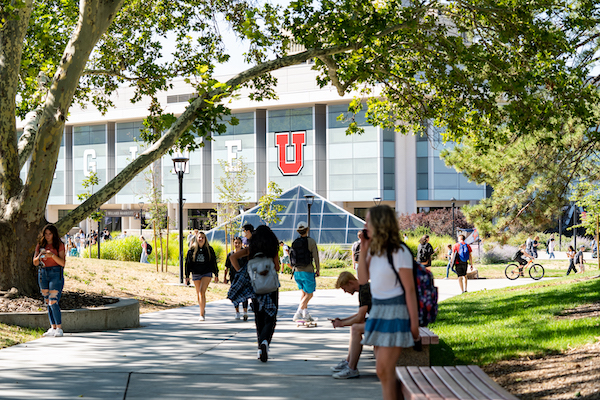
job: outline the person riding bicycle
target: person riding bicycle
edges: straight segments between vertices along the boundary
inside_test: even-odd
[[[513,259],[517,262],[519,263],[519,272],[520,276],[524,276],[523,269],[525,265],[529,262],[522,257],[527,257],[531,259],[534,259],[533,255],[528,254],[525,250],[526,244],[521,244],[523,245],[520,245]]]

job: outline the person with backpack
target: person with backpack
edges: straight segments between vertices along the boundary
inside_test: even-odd
[[[314,321],[308,310],[308,303],[313,296],[316,286],[316,276],[320,276],[320,266],[318,250],[316,241],[308,236],[308,226],[306,222],[300,222],[297,227],[297,231],[301,236],[293,241],[290,253],[290,259],[293,270],[293,275],[299,289],[302,293],[300,303],[296,312],[293,317],[294,322],[299,320]]]
[[[239,260],[244,257],[248,257],[250,263],[255,259],[266,258],[272,260],[272,264],[276,272],[280,270],[279,257],[279,241],[271,229],[264,224],[256,228],[249,239],[249,246],[237,251],[230,256],[231,265],[238,273],[228,292],[228,297],[235,305],[250,298],[252,299],[252,309],[255,315],[255,319],[258,347],[257,358],[263,362],[267,362],[269,349],[277,322],[278,302],[279,298],[277,289],[271,292],[262,294],[255,294],[249,275],[246,271],[247,266],[241,266]]]
[[[468,264],[470,264],[471,270],[473,270],[472,251],[471,246],[465,243],[465,237],[462,233],[458,237],[459,241],[453,246],[453,257],[455,261],[455,269],[458,276],[458,282],[462,293],[467,292],[467,272]]]
[[[185,284],[188,285],[190,281],[190,273],[196,290],[200,313],[198,320],[200,322],[205,321],[206,292],[214,274],[218,273],[216,254],[214,250],[209,244],[204,232],[199,232],[189,249],[186,257],[185,268]]]
[[[365,230],[361,239],[361,250],[358,271],[358,280],[360,285],[366,285],[369,281],[372,298],[372,305],[365,327],[363,345],[373,345],[376,356],[376,372],[381,383],[384,400],[397,400],[397,384],[395,368],[403,348],[414,346],[419,340],[419,311],[415,283],[413,258],[409,248],[401,241],[396,213],[387,205],[379,205],[369,209],[366,218]]]
[[[227,283],[227,274],[229,274],[231,285],[233,285],[238,273],[236,269],[233,266],[230,259],[231,255],[238,251],[242,249],[242,242],[241,237],[234,237],[234,249],[227,256],[225,263],[224,283]],[[246,321],[248,320],[248,300],[244,300],[242,303],[243,307],[243,320]],[[239,304],[234,305],[235,309],[235,320],[240,320],[241,317],[239,309]],[[242,257],[237,260],[241,267],[245,266],[248,261],[246,257]]]
[[[421,263],[424,267],[429,268],[431,267],[431,259],[433,255],[438,249],[434,250],[432,246],[429,242],[429,235],[424,235],[419,241],[417,253],[417,262]]]
[[[147,242],[143,236],[140,237],[142,244],[141,243],[142,250],[140,259],[140,263],[149,263],[147,258],[151,251],[151,247]],[[150,252],[148,252],[149,248],[150,246]]]

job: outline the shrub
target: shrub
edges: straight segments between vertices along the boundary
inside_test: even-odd
[[[518,247],[509,245],[501,246],[497,245],[492,248],[482,253],[479,261],[483,264],[501,264],[506,263],[512,261],[512,258],[517,251]]]
[[[326,260],[341,260],[350,262],[351,256],[351,250],[344,249],[339,245],[334,244],[330,245],[318,245],[319,255],[319,260],[322,262]]]
[[[409,235],[421,237],[423,234],[448,235],[452,236],[452,208],[440,209],[425,213],[401,214],[399,217],[399,226],[401,231]],[[467,221],[460,209],[456,208],[455,211],[454,223],[456,228],[472,229],[474,226]]]
[[[437,259],[432,261],[432,267],[446,267],[448,263],[448,260]]]
[[[100,255],[101,259],[105,259],[123,261],[139,261],[142,252],[141,241],[138,237],[131,236],[126,238],[101,242],[100,247]],[[92,258],[97,258],[98,252],[98,246],[96,244],[91,246]],[[90,257],[90,249],[89,247],[82,251],[82,255],[85,259]]]
[[[351,266],[350,262],[345,260],[335,259],[325,259],[327,260],[322,260],[320,263],[321,267],[325,269],[334,268],[346,268]]]

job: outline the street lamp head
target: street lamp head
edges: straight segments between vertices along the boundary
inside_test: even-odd
[[[305,195],[305,200],[306,200],[308,205],[312,205],[314,201],[315,196],[313,195]]]
[[[186,168],[186,165],[189,160],[189,158],[185,157],[173,157],[172,159],[174,166],[174,171],[178,173],[182,172],[181,173],[185,172]]]
[[[450,200],[450,201],[455,202],[456,202],[456,200],[453,196]]]
[[[382,198],[380,197],[375,197],[374,196],[373,201],[376,206],[379,206],[381,204],[382,200]]]

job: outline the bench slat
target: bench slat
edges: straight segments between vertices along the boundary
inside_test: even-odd
[[[431,337],[429,333],[430,332],[428,329],[421,327],[419,329],[419,333],[421,337],[422,343],[423,345],[427,345],[431,344]]]
[[[475,365],[471,365],[467,367],[471,370],[471,372],[477,376],[480,380],[486,384],[499,395],[501,399],[508,400],[519,400],[517,397],[509,393],[484,372],[481,368]]]
[[[494,400],[504,400],[504,397],[491,388],[484,382],[467,366],[463,365],[464,366],[458,366],[456,367],[459,372],[474,386],[485,395],[487,399]]]
[[[438,335],[433,332],[427,328],[425,327],[420,327],[420,332],[421,336],[427,335],[429,338],[429,344],[439,344],[439,339]]]
[[[421,392],[419,388],[413,380],[410,375],[406,367],[396,367],[396,374],[398,378],[402,383],[401,388],[404,399],[409,400],[428,400],[426,396]]]
[[[421,373],[429,383],[440,395],[442,399],[447,400],[459,400],[459,398],[446,386],[431,368],[419,368]],[[411,367],[409,367],[409,371],[411,371]]]
[[[432,400],[444,400],[436,390],[425,377],[421,371],[419,367],[406,367],[409,373],[413,380],[422,392],[426,395],[427,399]]]
[[[450,366],[444,368],[452,377],[472,398],[477,399],[489,399],[485,394],[472,384],[470,383],[468,379],[463,376],[456,367]]]
[[[469,400],[474,399],[468,392],[464,390],[462,386],[457,383],[449,373],[444,368],[439,366],[430,367],[437,376],[454,394],[459,400]]]

